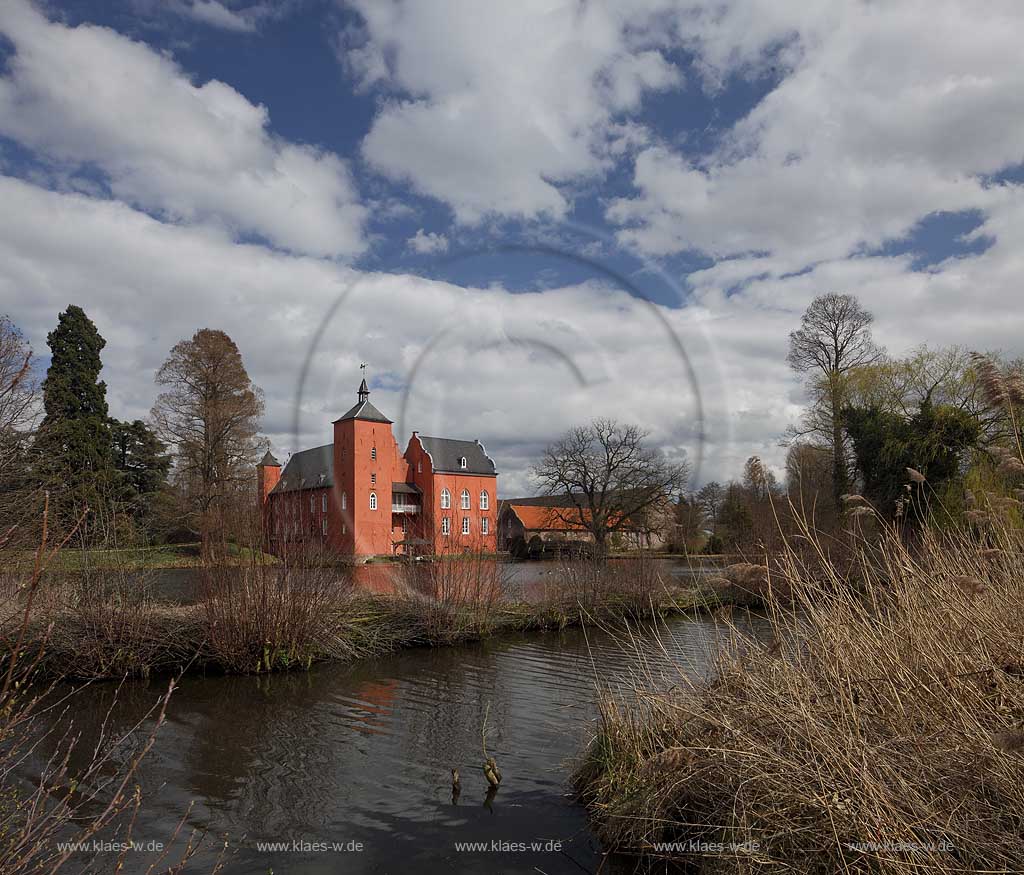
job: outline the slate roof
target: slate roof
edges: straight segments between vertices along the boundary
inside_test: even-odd
[[[281,467],[279,462],[268,449],[259,464],[260,467]]]
[[[362,399],[334,422],[353,420],[363,420],[390,424],[393,422],[385,416],[366,398],[360,398]]]
[[[282,472],[281,478],[270,494],[275,494],[313,488],[329,487],[333,486],[333,443],[301,451],[292,455]]]
[[[422,491],[414,484],[403,482],[392,482],[392,493],[420,495]]]
[[[496,474],[494,463],[486,453],[483,446],[477,441],[468,441],[434,437],[418,436],[423,448],[431,457],[433,470],[439,472],[474,474],[492,476]],[[462,457],[466,457],[467,463],[465,468],[461,468],[460,461]]]

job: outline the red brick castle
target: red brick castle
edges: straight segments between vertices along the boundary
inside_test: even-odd
[[[318,549],[359,558],[381,555],[434,553],[438,554],[496,550],[497,471],[480,442],[421,436],[414,431],[403,454],[392,433],[392,422],[369,402],[370,393],[364,378],[358,390],[358,403],[333,423],[334,443],[295,453],[283,468],[268,450],[258,466],[258,487],[264,526],[273,554]]]

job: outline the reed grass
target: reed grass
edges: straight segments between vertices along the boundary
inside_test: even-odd
[[[153,599],[134,575],[107,579],[105,585],[57,582],[42,591],[27,630],[27,639],[39,652],[38,671],[45,676],[97,680],[196,671],[247,673],[303,669],[324,661],[344,661],[377,656],[402,648],[445,646],[476,641],[495,634],[564,628],[588,624],[617,625],[642,621],[707,604],[707,596],[677,586],[663,577],[657,562],[648,556],[606,563],[587,561],[562,564],[530,601],[521,599],[510,581],[508,567],[482,557],[462,556],[388,569],[394,579],[391,594],[375,594],[358,589],[347,569],[263,564],[203,569],[195,605],[163,604]]]
[[[898,527],[878,522],[870,537],[854,535],[852,555],[833,565],[808,529],[800,545],[776,556],[760,587],[772,633],[765,641],[744,636],[735,627],[708,675],[645,673],[629,691],[604,694],[598,730],[574,776],[605,844],[659,861],[709,872],[1024,872],[1024,538],[1014,525],[917,532],[911,544]]]

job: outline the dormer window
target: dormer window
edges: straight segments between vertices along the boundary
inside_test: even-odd
[[[466,457],[461,457],[460,460],[460,468],[462,469],[466,469],[467,467],[467,461]]]

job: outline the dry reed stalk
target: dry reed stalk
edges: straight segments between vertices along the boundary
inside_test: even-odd
[[[788,551],[775,560],[792,587],[792,605],[769,593],[765,603],[773,634],[767,647],[734,631],[733,644],[719,654],[708,682],[680,672],[671,691],[640,682],[630,696],[604,699],[598,732],[577,773],[578,786],[592,809],[600,835],[609,846],[651,853],[655,843],[676,841],[757,842],[759,848],[704,856],[660,851],[656,854],[717,872],[819,872],[1024,871],[1024,755],[1024,669],[1024,537],[1018,528],[996,525],[991,533],[1003,557],[994,565],[971,532],[924,532],[912,551],[891,528],[882,530],[876,550],[864,550],[849,570],[810,574],[800,552]]]

